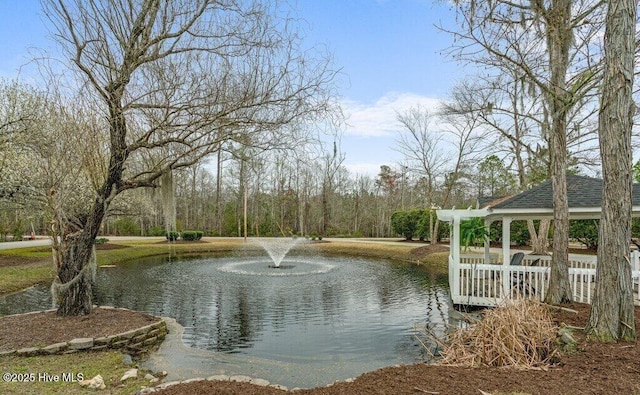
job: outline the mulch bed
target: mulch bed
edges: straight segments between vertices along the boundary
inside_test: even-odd
[[[130,246],[124,245],[115,244],[107,243],[104,243],[100,244],[96,244],[96,250],[112,250],[119,249],[130,248]]]
[[[0,317],[0,350],[13,350],[28,347],[43,346],[71,340],[75,338],[95,338],[118,334],[145,326],[158,321],[160,319],[147,314],[127,310],[94,308],[92,315],[69,317],[58,317],[55,311]]]

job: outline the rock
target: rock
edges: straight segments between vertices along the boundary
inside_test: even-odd
[[[127,354],[123,354],[123,362],[126,366],[130,366],[134,363],[133,362],[131,355]]]
[[[131,378],[137,378],[138,373],[138,369],[134,368],[125,372],[121,379],[120,380],[121,382]]]
[[[69,349],[72,350],[80,350],[87,349],[93,347],[93,338],[77,338],[70,341],[69,342]]]
[[[269,387],[285,391],[288,391],[288,387],[278,384],[270,384]]]
[[[251,382],[252,378],[248,376],[242,375],[235,375],[230,377],[230,381],[239,382],[243,382],[247,383]]]
[[[28,348],[24,348],[17,350],[17,354],[21,356],[34,356],[38,353],[39,349],[38,347],[26,347]]]
[[[67,343],[65,342],[60,342],[62,343],[58,343],[52,344],[47,346],[42,349],[45,352],[52,354],[58,353],[67,347]]]
[[[569,328],[563,327],[558,330],[559,339],[562,344],[567,345],[571,345],[576,343],[577,342],[573,336],[571,331]]]
[[[197,378],[193,378],[182,381],[183,384],[186,384],[199,381],[203,381],[206,379],[199,377],[195,377]]]
[[[250,383],[258,386],[262,386],[264,387],[269,386],[270,382],[266,380],[258,378],[255,378],[251,380]]]
[[[207,378],[208,381],[228,381],[230,380],[230,376],[226,375],[222,375],[220,374],[218,375],[213,375]]]
[[[89,380],[83,380],[79,382],[79,386],[86,387],[90,389],[101,389],[101,390],[106,388],[103,378],[101,375],[96,375],[96,376]]]
[[[168,382],[161,384],[154,388],[161,390],[177,385],[182,383],[179,381],[170,381],[172,382]]]
[[[146,380],[151,380],[156,378],[156,377],[148,373],[144,376],[145,381]]]

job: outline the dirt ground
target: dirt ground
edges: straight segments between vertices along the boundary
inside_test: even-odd
[[[580,343],[575,352],[562,355],[559,364],[546,370],[524,370],[508,368],[434,366],[422,364],[386,368],[363,374],[352,383],[339,383],[327,387],[299,390],[296,394],[328,395],[333,394],[506,394],[514,393],[535,394],[640,394],[640,342],[604,344],[586,341],[580,330],[574,332]],[[118,333],[149,324],[154,318],[145,314],[116,309],[97,309],[89,316],[63,319],[50,312],[0,318],[0,350],[50,344],[79,337],[97,337]],[[159,393],[165,394],[283,394],[280,389],[260,387],[244,383],[202,381],[171,387]],[[589,306],[580,304],[567,306],[579,313],[551,310],[556,322],[578,327],[584,327],[589,313]],[[640,328],[640,306],[636,311],[636,328]]]
[[[96,308],[91,315],[74,317],[60,317],[53,311],[23,315],[16,315],[0,317],[0,351],[20,349],[25,347],[44,346],[78,338],[97,338],[121,333],[148,325],[159,320],[159,318],[133,311],[117,309],[106,309]]]

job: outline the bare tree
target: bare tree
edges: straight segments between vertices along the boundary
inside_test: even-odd
[[[625,340],[634,342],[636,335],[629,244],[631,233],[632,156],[631,141],[631,134],[636,107],[632,98],[634,74],[634,62],[637,1],[631,0],[609,2],[606,21],[605,42],[606,61],[599,118],[600,147],[603,173],[602,216],[600,220],[596,290],[586,331],[591,335],[603,341]]]
[[[231,0],[222,2],[205,0],[173,1],[147,0],[139,2],[64,1],[46,0],[44,9],[59,43],[68,56],[89,104],[104,115],[108,157],[106,167],[91,204],[78,213],[73,221],[57,216],[58,227],[61,231],[60,266],[57,277],[60,315],[83,315],[91,312],[91,282],[88,274],[92,248],[102,220],[114,197],[127,190],[140,187],[156,187],[160,177],[168,171],[192,165],[219,148],[224,141],[239,141],[267,147],[275,141],[286,142],[292,139],[293,128],[282,128],[286,124],[317,116],[330,110],[330,84],[334,77],[326,56],[314,59],[311,53],[298,51],[295,32],[287,21],[276,18],[277,11],[258,5]],[[131,172],[129,163],[149,152],[160,152],[155,162],[144,169]]]
[[[602,1],[576,3],[569,0],[537,1],[507,1],[498,0],[485,2],[473,1],[456,3],[461,23],[461,30],[451,32],[458,41],[450,53],[457,58],[470,60],[491,67],[497,65],[518,71],[529,83],[534,84],[544,97],[549,114],[550,123],[549,132],[551,176],[554,193],[554,216],[553,261],[550,284],[546,296],[546,302],[561,303],[571,301],[568,271],[568,207],[566,185],[567,149],[567,123],[569,111],[579,100],[596,87],[599,81],[599,55],[593,52],[592,44],[599,30],[598,14],[602,12]]]

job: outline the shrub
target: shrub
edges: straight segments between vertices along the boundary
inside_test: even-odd
[[[171,232],[167,232],[165,236],[168,241],[175,241],[178,239],[179,235],[179,233],[174,231],[169,231]]]
[[[204,233],[203,231],[184,230],[183,232],[182,230],[181,236],[182,240],[187,241],[195,241],[199,240],[203,237]]]
[[[435,213],[428,209],[420,210],[418,215],[418,219],[416,225],[416,235],[422,240],[426,240],[431,238],[430,231],[430,225],[435,223],[437,220]],[[438,228],[446,227],[441,224]]]
[[[511,240],[515,245],[520,246],[524,246],[530,244],[531,236],[528,229],[527,222],[523,220],[512,221],[510,229],[511,229]]]
[[[528,229],[526,220],[514,220],[510,226],[510,241],[517,246],[524,246],[530,244],[531,237]],[[502,221],[491,222],[489,237],[491,243],[500,243],[502,240]],[[538,227],[539,221],[534,221]]]
[[[395,233],[400,234],[404,236],[406,240],[412,240],[413,236],[416,235],[418,227],[418,222],[422,214],[422,210],[407,210],[405,211],[398,211],[393,213],[391,217],[391,224],[393,229]]]
[[[197,235],[195,231],[185,230],[181,232],[181,236],[182,240],[187,241],[195,241],[197,237]]]
[[[107,243],[109,240],[107,238],[101,237],[103,238],[96,238],[94,243],[96,244],[94,245],[99,245]]]
[[[597,250],[598,244],[599,220],[571,220],[569,223],[569,237],[577,240],[586,246],[589,250]]]

